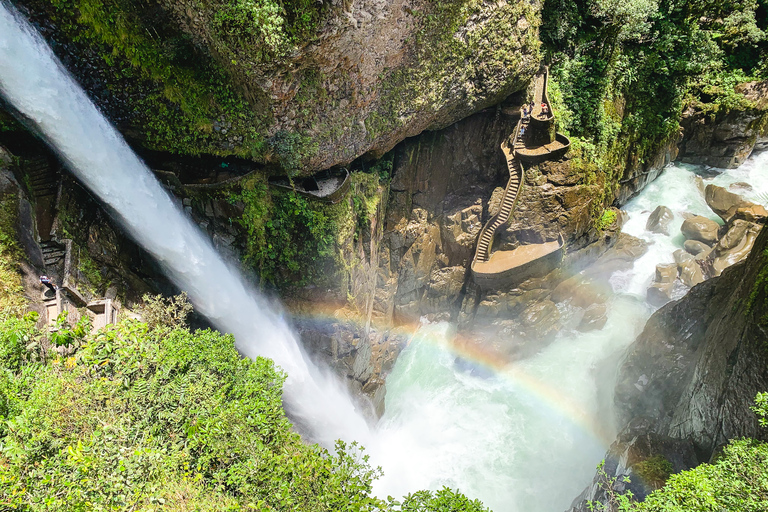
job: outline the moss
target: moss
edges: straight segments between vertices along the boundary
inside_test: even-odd
[[[244,262],[257,272],[263,284],[284,289],[312,285],[346,292],[350,264],[344,259],[351,242],[370,234],[370,225],[378,210],[381,198],[382,169],[387,167],[385,163],[375,167],[376,172],[352,172],[350,179],[350,195],[335,204],[322,203],[294,192],[269,187],[266,177],[257,175],[223,194],[232,205],[242,205],[243,215],[235,220],[247,234],[244,245]]]
[[[131,0],[43,0],[54,8],[53,17],[65,36],[91,48],[105,60],[106,81],[118,98],[128,96],[133,107],[132,122],[148,146],[154,149],[186,154],[208,153],[222,155],[236,155],[264,161],[266,150],[261,132],[271,121],[269,112],[255,110],[233,87],[227,74],[210,59],[199,53],[185,36],[175,31],[172,26],[142,3]]]
[[[0,106],[0,133],[3,132],[20,131],[24,129],[8,112],[4,110]]]
[[[18,198],[17,194],[9,193],[0,199],[0,311],[18,313],[23,309],[26,303],[23,294],[18,266],[18,262],[23,258],[23,253],[17,239],[16,226],[18,215]]]
[[[644,483],[655,489],[661,488],[673,472],[673,466],[663,455],[655,455],[644,460],[636,464],[632,467],[633,471],[641,478]]]
[[[106,289],[111,285],[111,280],[105,277],[99,264],[93,260],[87,250],[83,249],[76,245],[78,252],[78,270],[80,274],[87,282],[88,291],[95,296],[101,296]],[[83,284],[81,280],[79,285]]]
[[[606,209],[602,213],[595,226],[599,231],[605,230],[612,226],[616,220],[617,214],[615,210]]]

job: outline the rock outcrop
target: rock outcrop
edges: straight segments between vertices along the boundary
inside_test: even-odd
[[[692,215],[685,220],[681,227],[681,231],[687,240],[694,240],[702,242],[706,244],[712,244],[718,239],[718,232],[720,225],[713,221],[705,217],[696,215]]]
[[[761,149],[768,141],[768,86],[768,82],[753,82],[740,86],[740,92],[753,103],[753,107],[735,109],[713,117],[694,106],[684,112],[682,122],[684,136],[681,141],[679,158],[682,162],[706,165],[723,168],[734,168],[744,163],[755,148]]]
[[[673,212],[666,206],[660,205],[652,212],[647,221],[646,226],[646,230],[657,233],[668,234],[668,225],[673,220],[674,216]]]
[[[763,250],[768,244],[768,230],[762,230],[751,256],[745,262],[725,270],[721,276],[694,287],[685,298],[667,305],[652,316],[644,331],[630,348],[625,362],[621,367],[615,402],[623,425],[643,416],[652,419],[652,432],[678,439],[692,439],[702,460],[707,460],[715,450],[729,439],[741,436],[768,438],[768,434],[758,428],[757,419],[749,408],[756,393],[768,389],[768,337],[765,332],[765,315],[768,311],[768,304],[763,273],[766,262]]]
[[[129,136],[153,148],[185,153],[233,154],[279,164],[293,172],[310,172],[348,163],[365,154],[380,156],[403,140],[427,130],[442,129],[525,88],[539,66],[539,29],[541,2],[433,2],[429,0],[342,0],[253,4],[215,0],[197,1],[120,2],[90,6],[88,15],[77,20],[78,1],[63,11],[43,1],[31,0],[25,8],[66,63],[103,108]],[[117,76],[100,58],[101,53],[127,72]],[[113,29],[115,19],[122,19],[119,31]]]
[[[668,474],[680,471],[710,460],[727,441],[741,436],[768,440],[768,430],[759,427],[757,418],[750,408],[757,393],[768,390],[768,335],[765,328],[768,315],[768,287],[764,276],[768,258],[763,252],[768,245],[768,230],[763,228],[755,244],[755,249],[746,260],[727,269],[721,275],[693,287],[686,296],[659,309],[649,320],[643,332],[629,348],[619,372],[615,396],[620,434],[606,455],[605,475],[597,475],[590,486],[574,502],[569,512],[586,512],[588,500],[606,502],[606,478],[617,478],[613,490],[620,493],[630,489],[640,499],[654,489],[643,472],[650,462]],[[627,475],[633,484],[623,483]]]

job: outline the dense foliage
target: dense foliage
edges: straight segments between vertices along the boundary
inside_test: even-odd
[[[714,115],[735,108],[746,108],[750,103],[736,91],[738,85],[751,80],[768,78],[768,2],[764,0],[731,0],[724,2],[705,0],[545,0],[541,36],[548,50],[554,86],[554,98],[562,130],[575,137],[575,157],[595,163],[604,184],[607,203],[613,200],[612,189],[626,165],[647,158],[677,132],[684,105],[693,105]]]
[[[242,205],[243,215],[237,220],[248,233],[246,242],[245,261],[256,270],[264,283],[282,286],[299,286],[311,283],[318,285],[338,286],[338,273],[343,271],[346,262],[341,261],[345,245],[354,240],[367,229],[376,213],[381,196],[380,184],[388,178],[387,168],[391,168],[391,160],[385,160],[382,165],[374,167],[367,172],[352,172],[350,179],[350,194],[337,204],[329,205],[312,200],[296,192],[284,191],[269,187],[263,178],[255,177],[237,186],[235,190],[227,192],[227,198],[231,203]]]
[[[7,510],[247,510],[338,511],[485,511],[482,505],[446,488],[434,494],[423,490],[405,498],[402,503],[371,497],[371,484],[381,471],[370,466],[360,447],[339,442],[333,452],[303,443],[286,418],[281,405],[281,384],[286,376],[268,360],[260,358],[253,361],[239,357],[231,338],[209,330],[192,332],[179,324],[179,304],[155,299],[146,305],[155,326],[130,320],[92,334],[82,324],[70,330],[63,323],[57,336],[66,341],[66,356],[52,349],[47,336],[35,329],[36,314],[7,316],[0,324],[0,508]],[[178,313],[159,320],[171,309]]]
[[[15,193],[11,192],[0,197],[0,311],[13,312],[19,312],[24,304],[20,277],[16,263],[20,256],[21,250],[16,237],[16,225],[18,206],[18,198]]]
[[[614,491],[615,478],[607,478],[602,468],[598,468],[603,476],[603,488],[607,491],[608,499],[607,503],[592,502],[588,504],[590,510],[621,512],[718,512],[722,511],[737,512],[761,512],[768,509],[768,443],[750,439],[733,440],[712,463],[700,465],[690,470],[671,475],[667,473],[663,478],[667,481],[662,488],[649,494],[643,502],[635,501],[631,493],[621,494]]]

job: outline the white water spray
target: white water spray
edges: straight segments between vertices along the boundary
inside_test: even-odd
[[[494,366],[478,378],[456,367],[454,360],[457,354],[448,347],[452,334],[447,324],[435,324],[421,330],[399,358],[387,381],[386,411],[376,436],[381,445],[389,448],[376,460],[388,471],[378,484],[377,493],[397,495],[418,488],[438,489],[445,484],[481,501],[496,512],[563,512],[591,480],[613,437],[609,426],[613,416],[613,394],[615,374],[621,354],[642,329],[654,308],[645,302],[646,290],[653,280],[656,264],[674,262],[672,253],[685,242],[679,231],[686,211],[720,220],[708,207],[696,183],[698,173],[705,175],[705,182],[727,187],[733,182],[747,182],[753,187],[744,197],[763,204],[768,194],[768,152],[753,156],[741,168],[725,171],[705,170],[698,166],[674,164],[625,206],[630,218],[622,230],[649,243],[648,251],[627,270],[615,272],[610,279],[614,294],[608,299],[608,322],[601,330],[583,333],[566,328],[552,344],[526,360]],[[652,233],[644,229],[649,215],[659,205],[667,205],[676,215],[669,227],[670,235]],[[472,354],[458,354],[471,361]],[[493,343],[514,342],[501,338]]]
[[[332,447],[336,438],[368,442],[369,431],[364,420],[354,409],[348,395],[330,375],[322,373],[308,362],[289,327],[267,302],[246,286],[242,277],[225,263],[195,225],[177,208],[149,170],[92,103],[85,93],[59,62],[41,36],[11,7],[0,0],[0,92],[47,140],[77,177],[118,215],[120,221],[136,240],[158,260],[167,274],[178,287],[186,291],[198,311],[206,316],[218,329],[235,335],[238,349],[248,357],[264,356],[272,359],[289,374],[284,387],[284,397],[292,413],[312,431],[313,438],[327,447]]]

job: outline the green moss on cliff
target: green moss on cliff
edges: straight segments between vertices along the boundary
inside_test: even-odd
[[[347,246],[363,234],[379,209],[381,176],[378,172],[373,173],[353,172],[350,178],[350,194],[335,204],[322,203],[294,192],[270,188],[264,176],[255,176],[237,185],[236,189],[225,193],[230,203],[243,205],[243,216],[236,220],[247,234],[244,259],[259,275],[263,283],[283,288],[304,286],[310,284],[346,292],[346,266],[342,254],[350,252]]]
[[[5,310],[18,313],[25,304],[18,266],[18,262],[22,257],[22,251],[17,240],[16,227],[18,207],[18,198],[16,194],[10,193],[0,198],[0,311]]]
[[[118,97],[127,97],[133,109],[133,124],[149,147],[160,150],[189,154],[209,153],[223,155],[233,154],[263,160],[268,149],[260,132],[270,121],[269,116],[255,111],[233,87],[225,72],[198,51],[184,35],[176,32],[160,11],[150,9],[143,3],[130,0],[44,0],[54,8],[52,15],[65,36],[91,48],[103,57],[107,83]]]
[[[686,2],[675,0],[641,0],[623,3],[604,2],[600,0],[546,0],[543,15],[542,38],[547,46],[555,92],[553,96],[560,104],[562,128],[573,138],[592,148],[590,158],[604,177],[606,203],[613,202],[616,184],[624,177],[624,170],[636,167],[657,153],[677,135],[684,104],[695,103],[712,112],[749,108],[749,102],[736,91],[738,84],[761,76],[760,66],[768,52],[768,42],[764,30],[768,21],[754,15],[761,7],[755,2]]]

